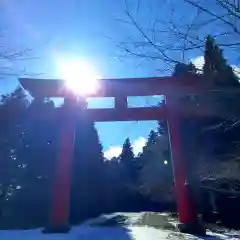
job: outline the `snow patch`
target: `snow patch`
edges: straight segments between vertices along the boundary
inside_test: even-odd
[[[204,238],[199,238],[195,236],[187,234],[182,234],[175,230],[169,230],[158,228],[151,227],[144,224],[148,218],[151,218],[151,221],[154,220],[153,216],[163,216],[162,220],[165,221],[166,219],[169,224],[172,221],[168,214],[154,213],[112,213],[114,214],[102,215],[96,219],[91,219],[79,226],[74,226],[69,233],[65,234],[43,234],[42,229],[28,230],[0,230],[0,239],[3,240],[72,240],[106,240],[110,239],[119,240],[143,240],[150,239],[148,240],[177,239],[185,240],[198,239],[217,239],[215,240],[240,239],[240,233],[236,231],[235,232],[226,230],[220,233],[216,233],[208,231],[208,237]],[[121,219],[122,216],[126,221],[124,222],[124,226],[119,226],[111,227],[107,226],[101,227],[91,225],[101,225],[104,221],[109,220],[112,218]],[[169,217],[170,222],[169,220],[165,217]]]

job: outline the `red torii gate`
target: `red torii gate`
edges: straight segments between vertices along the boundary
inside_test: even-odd
[[[171,151],[174,177],[180,225],[180,231],[191,233],[204,233],[203,227],[199,225],[197,218],[197,213],[188,188],[187,179],[186,167],[181,147],[180,126],[181,117],[208,117],[213,114],[208,108],[197,108],[194,112],[190,112],[183,108],[178,104],[178,100],[185,95],[190,94],[198,93],[204,90],[210,89],[210,86],[203,85],[203,78],[194,76],[192,77],[167,77],[124,79],[103,79],[99,81],[100,87],[98,91],[93,95],[87,97],[115,97],[115,108],[111,109],[88,109],[84,111],[95,121],[121,121],[144,120],[154,120],[165,119],[168,123]],[[60,144],[58,160],[54,180],[52,203],[50,214],[50,222],[47,231],[52,232],[67,232],[69,228],[68,220],[69,214],[70,186],[72,158],[74,149],[75,129],[75,122],[77,119],[77,114],[74,110],[77,103],[77,98],[65,85],[63,80],[31,79],[25,78],[21,78],[20,83],[34,98],[59,97],[63,97],[65,100],[64,108],[56,109],[56,113],[53,117],[48,115],[42,116],[36,116],[42,118],[60,118],[62,125],[60,131]],[[165,99],[166,103],[161,107],[132,108],[128,108],[127,101],[127,96],[150,96],[152,95],[165,95]]]

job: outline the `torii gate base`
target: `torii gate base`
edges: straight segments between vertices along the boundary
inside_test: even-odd
[[[115,97],[115,109],[88,109],[84,111],[87,114],[95,121],[121,121],[144,120],[152,120],[167,119],[168,123],[175,185],[180,225],[179,228],[182,232],[200,235],[205,235],[205,228],[199,224],[195,207],[189,191],[186,170],[186,166],[181,148],[180,129],[180,121],[183,114],[178,108],[176,96],[184,95],[197,90],[196,86],[192,86],[192,84],[202,82],[197,79],[190,79],[191,86],[182,80],[171,77],[167,78],[126,79],[108,80],[101,80],[102,91],[97,96]],[[61,120],[60,147],[53,188],[52,205],[50,213],[50,217],[49,226],[45,229],[44,233],[64,233],[69,231],[70,227],[68,223],[69,213],[70,186],[72,159],[74,150],[75,128],[75,122],[78,116],[74,110],[78,103],[71,98],[60,111],[61,116],[56,112],[57,117]],[[69,99],[69,94],[63,87],[63,81],[59,80],[48,80],[34,81],[30,79],[20,79],[21,85],[35,97],[64,97]],[[164,108],[128,108],[127,103],[127,96],[139,96],[158,95],[163,93],[168,101]],[[43,116],[46,118],[54,116]]]

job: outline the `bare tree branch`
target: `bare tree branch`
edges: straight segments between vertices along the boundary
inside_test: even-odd
[[[208,14],[213,17],[214,17],[222,22],[226,24],[232,28],[233,28],[234,32],[238,33],[239,35],[240,33],[240,32],[236,25],[234,25],[229,21],[228,21],[223,17],[219,15],[216,14],[208,9],[204,7],[198,3],[194,2],[196,1],[188,0],[183,0],[188,3],[194,7]]]
[[[125,56],[134,57],[148,60],[159,61],[161,66],[166,65],[171,68],[176,64],[182,62],[188,63],[196,53],[203,56],[206,35],[210,33],[205,28],[207,27],[217,28],[217,33],[211,35],[217,40],[217,44],[223,49],[227,49],[231,51],[237,51],[234,56],[236,57],[239,55],[238,50],[240,50],[240,18],[239,1],[219,0],[213,0],[211,6],[205,6],[203,1],[197,0],[180,0],[192,8],[195,15],[181,18],[178,11],[176,18],[175,13],[179,9],[174,7],[168,19],[156,16],[154,20],[150,20],[152,16],[149,17],[148,21],[141,23],[139,19],[132,14],[133,11],[136,15],[140,14],[143,1],[137,0],[136,5],[136,11],[130,8],[131,5],[125,0],[125,12],[126,19],[117,20],[134,28],[139,35],[135,35],[135,38],[130,38],[125,41],[119,42],[118,48],[125,52]],[[150,26],[146,27],[145,22],[149,22]],[[161,8],[163,8],[165,4],[161,4]],[[207,34],[202,34],[205,30]]]
[[[125,12],[128,17],[131,21],[132,23],[143,37],[161,56],[158,58],[163,58],[165,61],[177,63],[179,62],[175,60],[170,58],[165,52],[164,50],[163,50],[151,40],[143,30],[137,23],[129,12],[126,9],[126,12]]]
[[[16,47],[11,47],[8,43],[7,39],[3,36],[1,34],[0,39],[0,78],[2,79],[9,76],[14,76],[18,77],[20,75],[29,75],[24,67],[20,67],[23,65],[19,62],[21,62],[39,59],[31,55],[33,49],[28,47],[22,49],[20,50],[14,48]],[[28,73],[32,76],[33,74]],[[34,76],[36,75],[35,73]]]

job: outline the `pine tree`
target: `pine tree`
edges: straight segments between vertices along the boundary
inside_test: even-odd
[[[213,38],[212,38],[209,34],[206,39],[204,55],[204,61],[203,72],[206,77],[213,77],[211,76],[215,73],[213,61],[214,51],[215,42]]]
[[[151,130],[149,136],[148,135],[147,145],[151,145],[149,144],[153,145],[156,144],[157,133],[153,130]]]
[[[197,70],[195,66],[191,61],[189,64],[181,63],[177,63],[175,66],[174,71],[172,75],[175,76],[182,76],[193,75],[197,75]]]
[[[143,151],[140,156],[140,161],[139,161],[142,166],[147,163],[148,160],[152,158],[153,154],[153,149],[156,144],[157,139],[158,135],[154,130],[151,130],[148,136],[148,138],[146,144],[143,148]]]
[[[47,223],[49,214],[49,207],[52,189],[51,190],[52,183],[52,179],[54,175],[54,166],[58,150],[58,125],[55,120],[51,121],[43,119],[34,119],[34,115],[44,115],[48,112],[54,114],[54,106],[53,102],[45,102],[42,100],[34,100],[28,109],[28,113],[24,121],[22,134],[16,152],[16,162],[20,171],[18,175],[18,184],[20,188],[13,196],[11,200],[13,214],[17,215],[15,218],[19,223],[21,227],[36,227],[41,226]]]
[[[104,163],[105,167],[105,189],[106,193],[105,200],[105,206],[106,212],[110,212],[119,211],[125,210],[126,207],[129,203],[129,197],[127,200],[126,195],[126,187],[127,183],[125,182],[128,180],[123,177],[123,170],[122,165],[118,158],[113,158],[113,159]]]
[[[129,138],[127,138],[124,142],[122,149],[122,151],[119,157],[120,161],[119,160],[119,165],[120,175],[122,179],[121,185],[120,185],[122,193],[122,205],[125,206],[122,210],[128,210],[127,206],[128,207],[133,207],[138,195],[137,192],[137,163],[135,159],[132,146]]]
[[[167,121],[158,121],[158,127],[157,131],[158,129],[158,134],[161,135],[167,136],[168,134],[168,126]]]
[[[139,190],[143,196],[151,199],[151,200],[159,203],[170,204],[173,202],[173,197],[172,193],[173,187],[173,181],[171,165],[169,150],[168,137],[161,134],[159,136],[153,129],[149,134],[148,140],[145,147],[143,148],[143,152],[140,157],[139,161],[141,162],[141,166],[139,174]]]
[[[125,164],[127,164],[125,165],[131,164],[134,159],[134,155],[132,146],[129,138],[127,138],[124,143],[123,145],[122,152],[120,155],[120,161]]]
[[[214,84],[218,85],[227,86],[234,86],[238,85],[238,79],[233,70],[231,66],[228,65],[227,60],[223,57],[223,52],[216,43],[214,39],[214,38],[209,35],[206,40],[205,46],[204,59],[203,73],[205,77],[209,80],[212,80]]]
[[[27,104],[26,97],[24,93],[21,88],[17,88],[15,91],[10,94],[2,96],[0,106],[0,114],[1,118],[0,127],[0,182],[0,218],[4,216],[4,210],[7,210],[8,201],[12,194],[15,191],[18,184],[17,179],[17,173],[19,170],[17,165],[16,156],[16,149],[18,145],[19,139],[23,130],[22,123],[22,118],[26,109]]]
[[[75,151],[73,164],[72,177],[71,202],[71,206],[70,221],[73,223],[77,223],[82,220],[87,218],[96,216],[104,211],[104,201],[105,197],[104,180],[104,159],[102,150],[102,146],[100,142],[98,134],[93,121],[87,118],[85,112],[84,114],[84,109],[82,109],[83,113],[78,120],[76,128],[75,147]]]
[[[130,182],[131,185],[135,180],[136,174],[136,167],[134,155],[132,146],[129,138],[127,138],[124,143],[122,149],[122,151],[119,157],[122,168],[123,173],[126,179],[126,182]]]

